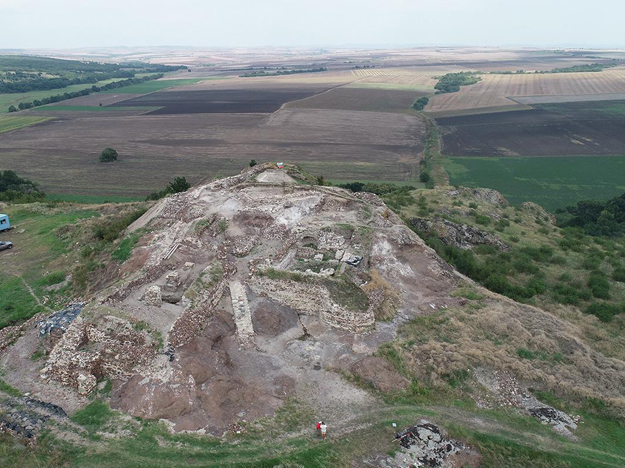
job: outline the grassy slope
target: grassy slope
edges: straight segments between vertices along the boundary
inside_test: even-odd
[[[573,204],[584,199],[607,199],[625,192],[625,181],[622,176],[625,171],[625,157],[593,157],[552,157],[520,158],[516,157],[494,158],[478,158],[446,157],[444,163],[452,184],[470,187],[487,187],[500,191],[511,203],[516,204],[526,201],[532,201],[550,210]]]
[[[527,301],[561,316],[566,320],[576,323],[585,333],[586,339],[604,354],[625,360],[625,339],[621,336],[625,327],[625,315],[617,316],[609,323],[602,323],[594,317],[576,312],[577,308],[584,310],[593,302],[601,302],[605,299],[594,297],[587,284],[593,271],[599,271],[605,274],[609,284],[610,303],[617,304],[625,301],[625,283],[613,280],[611,275],[625,264],[625,239],[595,239],[589,236],[573,236],[544,220],[538,212],[528,209],[492,205],[481,201],[469,195],[454,197],[448,196],[448,189],[423,190],[412,192],[416,203],[400,208],[403,218],[439,216],[461,224],[467,224],[497,235],[512,248],[512,253],[504,255],[509,259],[511,267],[508,278],[514,285],[525,286],[534,276],[545,283],[547,290],[542,294],[538,294]],[[503,261],[497,250],[475,249],[474,253],[479,262],[501,265]],[[576,291],[589,293],[589,300],[580,299],[575,305],[575,297],[555,293],[557,286],[572,288]],[[533,258],[523,254],[523,249],[536,249],[542,246],[547,247],[554,253],[543,258]],[[508,227],[503,227],[497,223],[496,216],[510,223]]]
[[[13,250],[0,252],[0,327],[25,320],[38,312],[45,311],[27,290],[24,281],[30,286],[40,301],[47,295],[49,299],[48,304],[53,307],[64,304],[70,297],[66,288],[55,291],[46,291],[45,287],[61,282],[74,266],[73,259],[68,258],[70,237],[60,233],[68,226],[76,223],[83,219],[100,215],[95,210],[73,207],[54,212],[38,204],[33,206],[25,205],[10,206],[2,210],[10,216],[14,229],[0,235],[1,240],[11,240],[14,244]]]
[[[49,120],[49,117],[44,117],[34,116],[0,115],[0,134],[8,132],[14,130],[30,126]]]

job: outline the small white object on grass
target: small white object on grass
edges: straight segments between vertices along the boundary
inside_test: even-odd
[[[393,422],[392,425],[392,427],[395,427],[393,428],[397,427],[397,424]]]

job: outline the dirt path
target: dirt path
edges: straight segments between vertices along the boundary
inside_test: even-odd
[[[30,294],[37,303],[37,304],[45,309],[49,312],[55,312],[51,308],[42,303],[40,299],[37,296],[34,291],[31,287],[24,279],[22,276],[16,275],[12,275],[20,279]]]

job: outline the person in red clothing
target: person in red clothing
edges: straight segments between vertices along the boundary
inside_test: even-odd
[[[319,421],[316,426],[316,431],[317,429],[318,433],[320,433],[322,422],[323,421]]]

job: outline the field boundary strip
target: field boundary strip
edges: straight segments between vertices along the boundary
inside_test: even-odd
[[[7,133],[16,130],[28,127],[51,120],[51,117],[27,116],[16,116],[0,115],[0,134]]]

